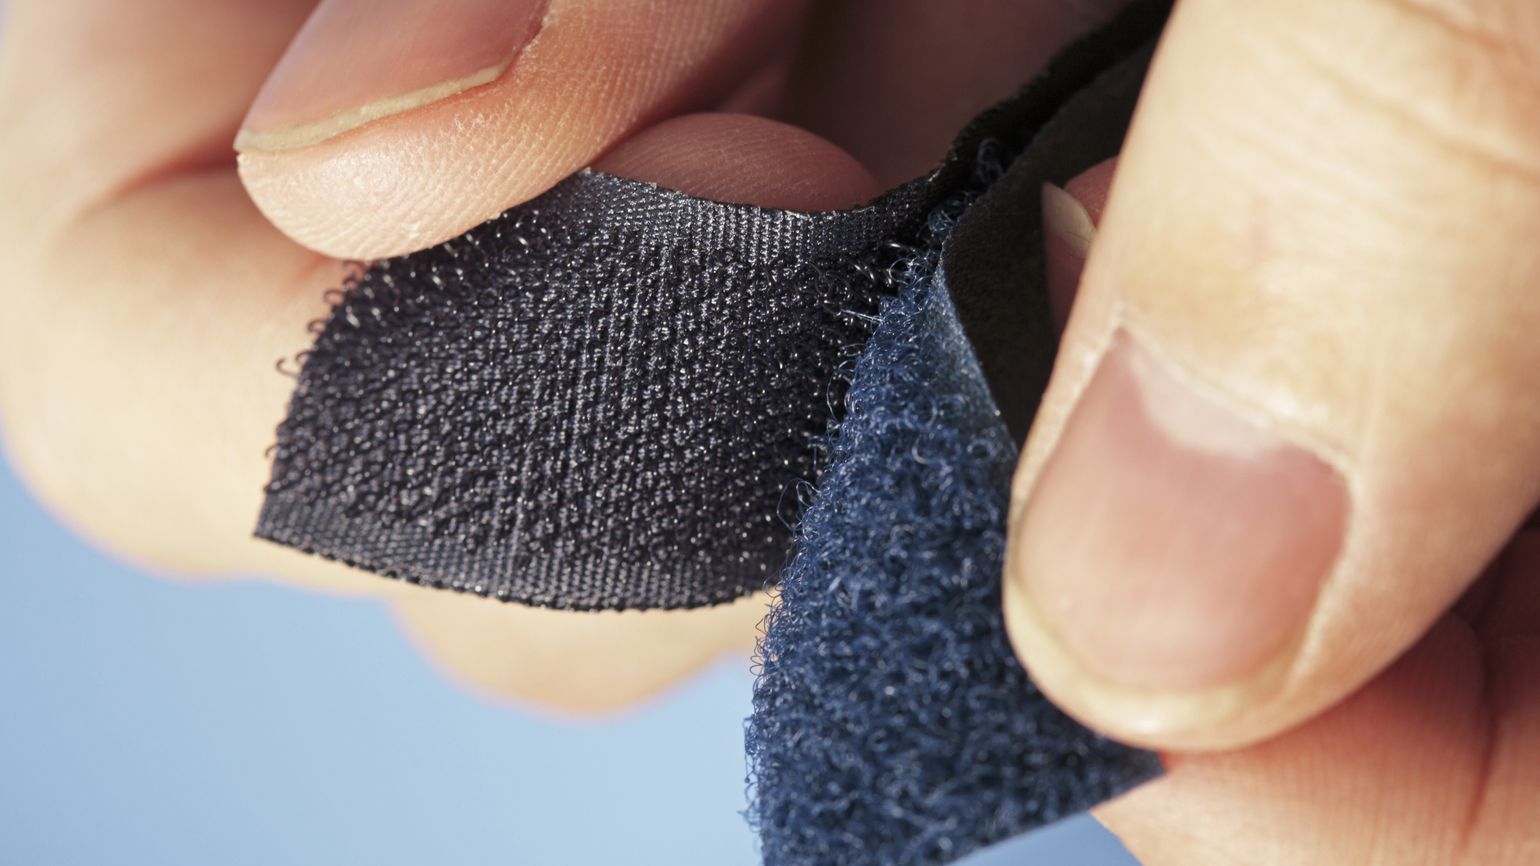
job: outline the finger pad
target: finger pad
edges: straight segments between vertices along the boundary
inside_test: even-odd
[[[836,210],[873,199],[881,190],[876,180],[856,159],[836,145],[812,133],[784,123],[750,115],[721,113],[688,115],[665,121],[636,135],[596,163],[597,170],[678,190],[700,198],[797,211]]]

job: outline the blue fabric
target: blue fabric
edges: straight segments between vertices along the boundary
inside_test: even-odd
[[[1062,714],[1037,691],[1007,645],[999,601],[1005,518],[1017,450],[1000,417],[932,259],[914,264],[899,296],[884,303],[875,332],[852,367],[844,421],[830,438],[826,472],[799,529],[793,558],[782,575],[779,600],[765,625],[747,745],[755,797],[749,816],[761,830],[765,866],[915,866],[946,863],[996,841],[1089,808],[1161,773],[1157,757],[1103,739]]]

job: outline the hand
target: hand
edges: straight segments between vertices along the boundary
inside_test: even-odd
[[[1045,196],[1057,235],[1050,250],[1061,309],[1079,274],[1074,255],[1107,200],[1047,395],[1018,471],[1005,593],[1011,638],[1036,679],[1063,706],[1091,725],[1171,754],[1171,775],[1100,811],[1137,854],[1155,864],[1524,864],[1540,862],[1540,531],[1520,528],[1540,498],[1540,211],[1540,5],[1515,1],[1186,0],[1168,28],[1108,198],[1109,165]]]
[[[826,137],[836,139],[888,184],[929,169],[971,114],[1015,89],[1069,36],[1097,20],[1097,3],[985,4],[959,15],[921,0],[871,0],[825,8],[814,21],[789,0],[552,0],[538,36],[520,51],[537,13],[520,1],[148,0],[141,2],[12,0],[0,50],[0,262],[0,409],[10,458],[38,495],[85,535],[149,568],[191,577],[254,573],[316,589],[373,596],[390,605],[429,654],[471,684],[546,707],[586,712],[624,706],[661,689],[723,653],[749,651],[765,600],[694,612],[579,615],[500,604],[381,579],[250,538],[269,467],[265,455],[293,384],[273,367],[308,346],[307,323],[326,312],[322,293],[340,283],[344,260],[404,253],[453,236],[604,156],[606,169],[712,196],[803,209],[852,205],[879,189],[871,174]],[[779,113],[824,135],[750,116],[673,116],[700,108]],[[507,65],[499,78],[476,86],[481,70]],[[240,131],[244,149],[239,168],[231,146]]]

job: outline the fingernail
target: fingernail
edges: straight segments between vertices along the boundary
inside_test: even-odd
[[[235,141],[238,151],[286,150],[318,143],[374,120],[416,108],[490,82],[502,75],[539,29],[548,0],[387,0],[323,0],[298,34],[256,98]]]
[[[1114,156],[1073,177],[1063,188],[1046,182],[1040,190],[1044,232],[1046,281],[1052,315],[1059,332],[1065,329],[1099,220],[1107,202],[1118,159]]]
[[[1050,306],[1056,327],[1060,332],[1064,330],[1096,229],[1091,216],[1084,205],[1066,190],[1051,183],[1044,183],[1041,190],[1046,284]]]
[[[1339,472],[1321,458],[1199,392],[1130,334],[1119,331],[1083,393],[1018,520],[1016,573],[1036,616],[1067,657],[1094,681],[1145,693],[1182,694],[1237,686],[1288,660],[1310,618],[1324,580],[1342,548],[1349,506],[1348,488]]]

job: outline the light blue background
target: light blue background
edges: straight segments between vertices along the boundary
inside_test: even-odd
[[[40,511],[0,463],[0,865],[143,864],[147,866],[307,866],[311,864],[428,864],[749,866],[757,863],[755,840],[740,815],[745,802],[741,732],[751,689],[746,660],[732,660],[648,707],[598,724],[561,723],[459,691],[427,666],[374,603],[317,596],[257,582],[200,586],[167,582],[139,573],[87,548]],[[967,865],[1125,866],[1134,862],[1095,824],[1082,819],[974,857]]]

